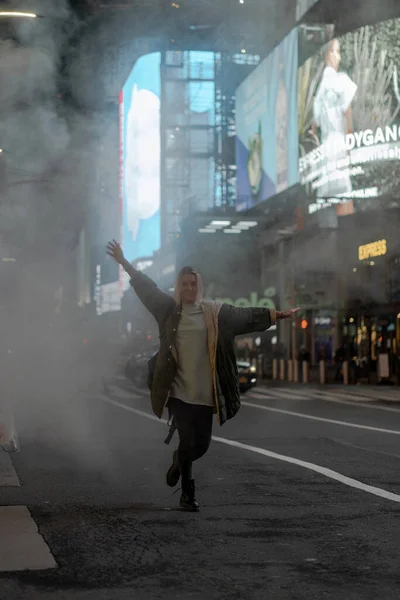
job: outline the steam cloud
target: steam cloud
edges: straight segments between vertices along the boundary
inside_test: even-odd
[[[39,19],[9,19],[0,32],[0,143],[6,162],[6,179],[0,199],[0,259],[5,256],[17,257],[16,263],[1,269],[0,318],[2,325],[0,352],[1,402],[10,401],[14,408],[17,431],[25,445],[30,440],[57,448],[61,452],[87,462],[86,466],[105,469],[107,451],[101,448],[101,423],[95,423],[85,411],[82,393],[98,392],[102,374],[115,368],[106,351],[94,354],[87,351],[83,356],[82,337],[94,337],[94,330],[84,318],[77,328],[63,305],[63,297],[76,281],[76,269],[73,259],[73,239],[82,221],[87,200],[79,171],[92,149],[94,127],[92,118],[66,106],[59,97],[61,62],[71,36],[79,25],[66,0],[15,0],[7,5],[7,10],[31,11],[44,17]],[[94,431],[99,444],[87,447]]]

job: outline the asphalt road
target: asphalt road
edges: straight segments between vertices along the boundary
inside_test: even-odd
[[[163,483],[176,438],[168,448],[163,443],[168,427],[152,417],[147,395],[139,391],[134,395],[111,385],[110,396],[97,392],[57,402],[38,426],[31,424],[38,407],[20,417],[21,452],[11,457],[22,487],[0,487],[0,505],[27,505],[59,568],[44,570],[0,573],[0,598],[10,600],[128,600],[205,600],[398,599],[400,595],[400,446],[400,393],[396,390],[378,391],[290,388],[257,389],[243,397],[243,405],[237,417],[222,428],[215,424],[215,438],[208,454],[196,464],[195,473],[201,510],[199,514],[185,514],[176,509],[180,497]]]

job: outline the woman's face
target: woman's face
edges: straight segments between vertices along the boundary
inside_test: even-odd
[[[195,303],[197,296],[197,278],[195,274],[190,273],[182,276],[180,288],[180,293],[182,302],[187,303]]]
[[[333,40],[330,45],[327,54],[327,64],[332,67],[337,71],[338,71],[341,59],[340,50],[340,45],[338,40]]]

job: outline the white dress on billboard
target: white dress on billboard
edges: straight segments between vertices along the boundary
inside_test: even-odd
[[[343,72],[337,72],[332,66],[327,66],[324,70],[321,82],[314,100],[314,119],[321,131],[321,141],[324,151],[324,161],[323,165],[327,168],[326,172],[330,176],[317,191],[317,197],[324,198],[329,198],[352,192],[352,187],[348,168],[337,168],[337,162],[346,158],[346,121],[345,114],[351,105],[357,90],[357,85]]]

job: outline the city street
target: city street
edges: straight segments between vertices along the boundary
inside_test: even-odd
[[[0,600],[400,600],[400,93],[400,1],[352,2],[321,0],[4,0],[0,12]],[[170,409],[180,430],[171,439]]]
[[[180,496],[163,483],[176,439],[167,447],[163,443],[168,428],[150,413],[148,394],[139,391],[129,392],[114,381],[106,393],[87,394],[75,401],[74,414],[89,420],[84,439],[68,450],[54,434],[53,440],[20,436],[21,453],[10,455],[21,487],[12,478],[0,488],[0,505],[27,507],[50,553],[48,568],[7,572],[0,574],[0,597],[8,600],[29,599],[123,600],[128,599],[297,599],[314,598],[381,599],[398,598],[399,583],[400,515],[400,411],[398,390],[390,388],[354,388],[258,387],[244,396],[242,409],[236,418],[220,429],[216,423],[211,451],[196,466],[197,497],[202,506],[199,514],[186,514],[175,509]],[[10,526],[10,538],[1,540],[0,567],[3,571],[13,530]],[[56,425],[56,416],[49,417],[47,426]]]

